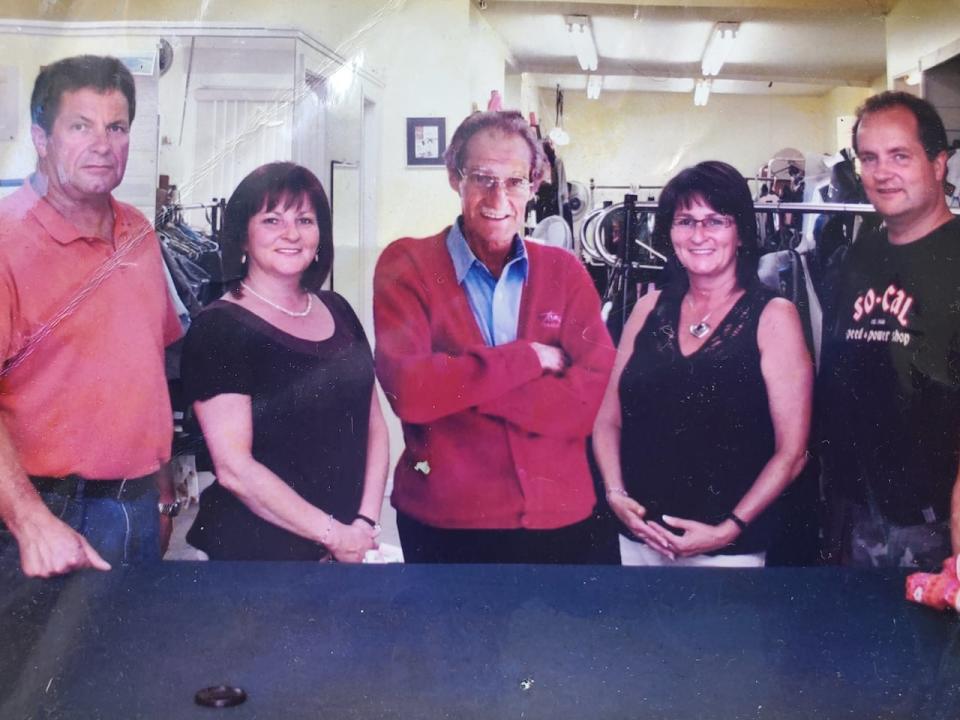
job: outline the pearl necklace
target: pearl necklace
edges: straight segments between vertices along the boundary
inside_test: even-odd
[[[305,317],[311,312],[312,306],[312,294],[307,292],[307,299],[306,308],[302,311],[292,311],[277,304],[260,294],[243,281],[239,284],[246,290],[259,299],[268,305],[281,312],[291,317],[298,318]]]

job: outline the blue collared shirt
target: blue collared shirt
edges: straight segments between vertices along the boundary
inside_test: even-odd
[[[522,291],[528,275],[528,258],[524,244],[519,236],[515,236],[512,250],[499,278],[494,278],[490,271],[473,253],[465,239],[458,218],[447,235],[446,245],[452,259],[458,283],[464,288],[471,308],[485,341],[488,346],[502,345],[516,340]]]

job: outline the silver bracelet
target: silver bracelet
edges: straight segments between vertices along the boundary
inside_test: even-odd
[[[628,492],[624,488],[620,487],[615,487],[613,488],[606,488],[606,495],[608,498],[612,495],[619,495],[625,497],[630,497]]]
[[[334,517],[328,513],[327,517],[328,519],[328,523],[326,528],[322,534],[320,540],[320,544],[327,546],[332,532],[334,527]]]

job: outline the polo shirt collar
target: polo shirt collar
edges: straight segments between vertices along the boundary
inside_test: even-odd
[[[462,284],[470,269],[476,264],[480,266],[483,265],[471,250],[462,231],[462,217],[461,215],[449,230],[446,240],[446,245],[453,263],[458,284]],[[528,270],[527,253],[525,245],[518,234],[514,236],[514,243],[507,264],[508,266],[516,261],[521,260],[518,264],[521,270],[523,279],[527,279]]]
[[[50,236],[60,244],[65,245],[80,239],[91,239],[103,241],[99,238],[91,238],[81,233],[74,224],[65,217],[48,202],[38,194],[33,186],[31,176],[24,183],[21,189],[29,210]],[[126,228],[127,221],[118,203],[111,194],[109,198],[114,219],[114,238],[119,237]]]

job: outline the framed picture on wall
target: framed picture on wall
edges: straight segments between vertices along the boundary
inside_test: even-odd
[[[440,166],[444,165],[443,156],[446,149],[445,118],[441,117],[414,117],[406,119],[407,127],[407,166]]]

